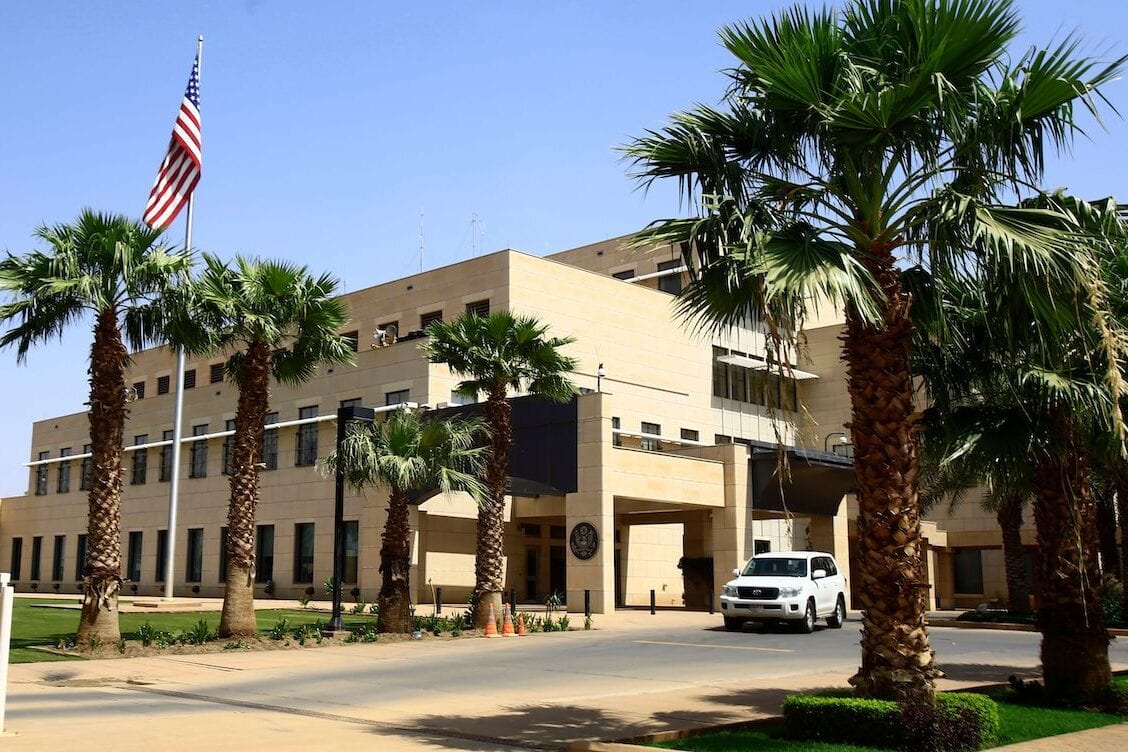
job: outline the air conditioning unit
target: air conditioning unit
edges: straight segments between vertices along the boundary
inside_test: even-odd
[[[439,402],[435,404],[435,409],[443,409],[447,408],[451,406],[449,402]]]

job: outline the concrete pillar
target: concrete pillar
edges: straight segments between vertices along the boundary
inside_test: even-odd
[[[719,593],[720,588],[732,578],[732,569],[741,567],[752,553],[746,541],[751,540],[748,529],[752,522],[749,512],[750,474],[747,450],[743,445],[730,444],[716,447],[724,466],[724,507],[712,510],[712,542],[715,598]]]
[[[610,454],[614,450],[612,443],[610,404],[611,396],[607,393],[592,393],[578,397],[578,490],[565,498],[567,606],[570,612],[582,613],[584,608],[584,590],[591,590],[591,606],[593,613],[608,613],[614,611],[614,539],[615,527],[614,498],[609,476]],[[575,527],[583,521],[593,525],[599,538],[596,552],[590,559],[580,560],[572,552],[569,539]]]
[[[849,543],[848,505],[844,499],[839,505],[837,512],[834,516],[816,515],[809,518],[808,537],[814,549],[833,554],[838,565],[841,574],[846,578],[849,585],[851,574]],[[847,587],[847,609],[852,608],[849,586]]]

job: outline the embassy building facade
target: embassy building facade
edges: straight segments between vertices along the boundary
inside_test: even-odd
[[[717,334],[697,331],[675,316],[672,303],[686,276],[677,252],[665,247],[643,255],[620,237],[541,258],[506,249],[344,295],[351,319],[344,331],[356,342],[356,365],[326,368],[302,387],[274,386],[264,442],[256,541],[256,598],[323,596],[323,581],[332,574],[334,483],[318,464],[333,448],[337,408],[354,404],[390,409],[404,403],[452,413],[472,411],[446,366],[430,364],[418,349],[428,323],[470,312],[508,310],[537,317],[555,335],[575,338],[565,351],[578,361],[572,379],[581,393],[560,406],[521,396],[513,398],[515,439],[505,517],[506,585],[521,603],[541,603],[559,593],[572,611],[582,610],[587,590],[594,613],[650,604],[703,609],[746,558],[763,551],[814,549],[834,553],[849,583],[854,514],[845,373],[839,359],[840,316],[808,321],[801,360],[783,371],[768,364],[764,335],[751,326]],[[187,362],[174,568],[165,572],[176,359],[165,348],[136,353],[128,379],[138,398],[128,406],[122,508],[122,597],[161,595],[170,576],[177,596],[221,597],[223,592],[229,450],[237,397],[219,356]],[[8,566],[17,591],[81,593],[89,469],[87,415],[78,413],[37,421],[33,428],[27,495],[0,501],[0,566]],[[1000,536],[992,515],[970,501],[924,522],[928,576],[936,606],[970,606],[1005,594]],[[475,506],[468,496],[422,498],[412,509],[413,550],[412,591],[417,603],[429,603],[440,586],[446,603],[464,602],[474,584]],[[386,513],[387,493],[370,489],[345,495],[345,588],[372,602],[380,586],[379,546]],[[779,475],[781,442],[790,473]],[[1024,542],[1033,548],[1033,530],[1024,529]]]

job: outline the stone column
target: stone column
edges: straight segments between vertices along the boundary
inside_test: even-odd
[[[733,577],[732,570],[742,566],[752,553],[746,542],[753,539],[748,530],[753,521],[749,513],[750,471],[747,450],[743,445],[730,444],[716,447],[724,466],[724,507],[712,510],[712,542],[715,598],[719,595],[721,587]]]
[[[845,499],[839,505],[837,512],[834,516],[816,515],[809,518],[808,536],[812,546],[817,550],[831,553],[835,558],[840,572],[847,580],[846,596],[848,609],[852,608],[849,585],[851,577],[849,545],[848,505]]]
[[[566,539],[566,574],[568,611],[574,613],[583,613],[585,589],[591,591],[592,613],[608,613],[614,611],[614,535],[615,530],[614,497],[610,482],[610,455],[613,450],[612,441],[610,403],[611,395],[602,392],[578,396],[578,490],[565,498]],[[590,559],[580,560],[572,553],[569,539],[574,528],[581,522],[591,523],[598,534],[598,545],[595,553]]]

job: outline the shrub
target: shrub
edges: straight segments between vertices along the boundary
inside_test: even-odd
[[[218,637],[217,633],[211,629],[208,623],[205,619],[199,619],[190,630],[183,635],[183,642],[187,644],[202,645]]]
[[[1109,627],[1122,626],[1128,623],[1128,615],[1123,612],[1124,584],[1114,577],[1105,576],[1100,595],[1100,605],[1103,624]]]
[[[1103,711],[1117,715],[1128,716],[1128,681],[1114,681],[1108,688]]]
[[[139,627],[136,632],[136,637],[140,640],[143,647],[150,647],[153,643],[159,631],[149,622],[147,621]]]
[[[269,639],[277,640],[281,640],[285,638],[290,628],[290,624],[288,618],[282,617],[268,632]]]

